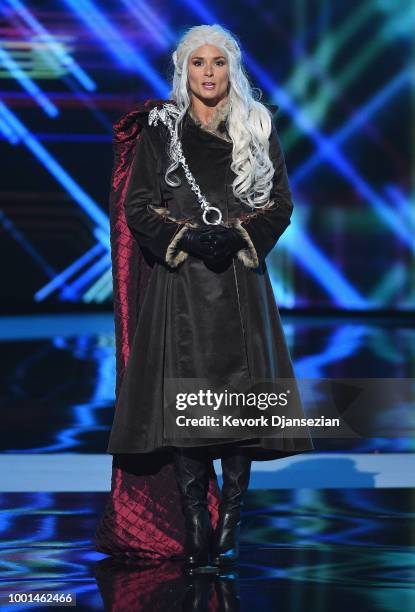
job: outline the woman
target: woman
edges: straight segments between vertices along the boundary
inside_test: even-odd
[[[293,378],[292,366],[266,266],[265,259],[289,224],[293,206],[282,149],[268,108],[255,99],[241,63],[241,53],[235,38],[219,25],[192,27],[182,38],[173,56],[175,70],[170,100],[143,111],[138,117],[141,129],[125,200],[125,216],[130,230],[152,270],[140,312],[128,363],[119,393],[108,449],[109,453],[152,453],[166,448],[172,451],[175,477],[180,493],[186,529],[186,561],[189,565],[233,563],[237,559],[241,507],[249,482],[252,459],[265,460],[314,449],[307,432],[303,437],[261,437],[257,430],[235,438],[198,437],[184,432],[182,438],[168,426],[171,413],[165,397],[168,381],[209,380],[214,385],[224,381],[234,389],[259,379]],[[221,457],[223,484],[216,530],[212,532],[206,497],[211,459]]]

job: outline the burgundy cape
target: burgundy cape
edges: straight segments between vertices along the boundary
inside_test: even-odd
[[[179,492],[175,479],[170,454],[166,453],[117,454],[113,455],[111,489],[103,514],[98,523],[95,534],[95,546],[97,551],[112,555],[136,556],[151,559],[169,558],[182,555],[183,551],[185,532]],[[149,99],[121,117],[114,125],[113,143],[114,157],[109,205],[116,351],[116,388],[115,393],[117,398],[128,361],[133,337],[151,269],[143,257],[138,245],[126,223],[124,208],[124,202],[136,146],[141,128],[136,119],[139,113],[155,105],[154,99]],[[213,528],[218,521],[219,488],[212,463],[209,485],[208,503]]]

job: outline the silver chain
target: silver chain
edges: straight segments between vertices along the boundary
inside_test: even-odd
[[[189,168],[185,157],[183,153],[182,145],[180,140],[176,134],[171,116],[177,115],[177,111],[170,104],[164,104],[161,109],[155,107],[149,112],[148,121],[148,125],[157,125],[159,119],[168,128],[171,137],[170,150],[173,151],[177,161],[182,165],[186,178],[192,190],[196,195],[203,212],[202,216],[204,223],[211,225],[221,224],[222,220],[222,213],[219,208],[212,206],[201,192],[199,185],[196,182]],[[217,219],[213,221],[207,220],[207,214],[213,210],[217,215]]]

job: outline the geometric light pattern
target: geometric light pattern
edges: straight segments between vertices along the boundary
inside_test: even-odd
[[[111,299],[112,287],[109,251],[108,198],[112,160],[111,125],[141,99],[169,95],[170,55],[184,27],[204,23],[220,23],[239,36],[250,81],[262,91],[264,101],[278,105],[277,124],[286,158],[295,205],[292,223],[267,261],[279,307],[330,307],[350,310],[413,309],[415,302],[413,277],[415,213],[413,162],[414,150],[413,89],[415,6],[411,0],[383,0],[328,3],[321,1],[272,6],[265,2],[196,2],[189,0],[153,3],[142,1],[100,2],[88,0],[67,0],[38,4],[7,0],[0,5],[0,139],[7,170],[1,186],[3,250],[14,263],[5,279],[11,296],[23,302],[63,301],[101,303]],[[60,229],[48,232],[48,220],[60,210]],[[24,289],[15,284],[24,272],[30,279]]]

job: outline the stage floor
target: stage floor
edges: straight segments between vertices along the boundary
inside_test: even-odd
[[[234,571],[185,577],[180,562],[166,561],[152,565],[136,561],[127,564],[94,551],[91,535],[106,500],[106,493],[10,493],[1,495],[1,526],[2,530],[1,583],[2,609],[37,609],[28,605],[7,605],[4,599],[9,592],[52,591],[76,594],[77,610],[151,611],[156,610],[194,610],[328,611],[364,610],[407,611],[415,608],[415,520],[414,503],[415,489],[348,488],[324,489],[296,488],[298,489],[249,490],[242,520],[240,563]],[[194,607],[197,600],[202,602],[198,608]]]
[[[415,481],[414,440],[410,437],[357,438],[345,440],[315,439],[316,451],[273,461],[253,463],[251,483],[244,505],[240,562],[234,571],[185,576],[180,563],[168,560],[154,565],[122,562],[94,551],[93,534],[109,492],[112,457],[105,452],[114,406],[115,370],[112,315],[94,315],[45,315],[0,318],[0,356],[2,363],[2,400],[0,452],[1,610],[31,610],[40,608],[28,603],[7,603],[9,593],[39,591],[75,593],[77,610],[149,611],[192,610],[328,611],[357,610],[405,611],[415,608]],[[300,377],[411,377],[415,354],[415,329],[406,320],[282,316],[283,322],[296,373]],[[399,420],[412,419],[413,405],[398,413]],[[220,484],[220,460],[214,461]]]

